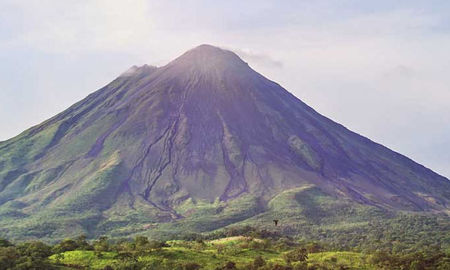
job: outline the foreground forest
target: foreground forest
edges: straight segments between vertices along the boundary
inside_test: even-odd
[[[420,248],[377,248],[376,244],[365,249],[357,248],[343,248],[331,243],[307,242],[302,240],[284,236],[277,232],[265,230],[260,230],[250,227],[240,227],[226,230],[215,234],[205,235],[194,234],[181,236],[182,239],[166,241],[152,240],[144,236],[137,236],[133,239],[110,239],[103,237],[94,240],[88,241],[85,236],[80,236],[73,239],[67,239],[52,245],[37,241],[14,243],[4,239],[0,239],[0,269],[146,269],[170,270],[175,269],[184,270],[207,269],[217,270],[228,269],[270,270],[325,269],[450,269],[450,249],[446,246],[435,244],[424,246]]]

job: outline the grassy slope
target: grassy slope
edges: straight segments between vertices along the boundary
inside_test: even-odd
[[[271,230],[276,229],[285,234],[292,235],[296,234],[317,236],[319,230],[341,231],[348,230],[367,225],[370,220],[389,218],[386,213],[370,206],[365,206],[352,202],[331,197],[323,193],[317,188],[312,185],[285,191],[276,196],[267,203],[263,203],[250,195],[244,196],[228,202],[217,202],[211,203],[189,200],[175,210],[186,217],[175,222],[170,223],[148,224],[148,229],[136,231],[135,234],[145,234],[151,237],[170,239],[182,232],[211,232],[227,227],[250,225]],[[280,226],[275,229],[273,225],[273,219],[280,219]],[[126,235],[116,234],[111,235],[117,237]]]
[[[39,238],[44,241],[52,242],[86,233],[85,227],[112,238],[132,237],[136,235],[145,235],[155,239],[176,239],[182,234],[219,232],[224,228],[248,225],[293,236],[308,241],[319,241],[329,243],[345,249],[353,248],[372,249],[367,244],[390,249],[395,248],[409,249],[415,246],[439,245],[450,248],[450,231],[448,217],[408,213],[395,214],[380,210],[377,208],[352,202],[327,195],[314,186],[310,185],[285,191],[277,195],[268,202],[263,202],[250,195],[226,202],[210,202],[187,200],[175,210],[185,217],[171,223],[156,223],[148,216],[152,214],[143,207],[141,212],[124,213],[120,218],[101,220],[100,209],[93,209],[68,216],[63,204],[59,205],[62,211],[42,214],[32,218],[24,219],[13,227],[3,226],[0,230],[11,239],[16,235],[24,235],[30,238]],[[119,165],[111,158],[102,173],[96,176],[98,186],[82,187],[92,191],[103,193],[115,189],[115,185],[102,185],[102,181],[112,171],[117,170]],[[73,203],[83,203],[81,191]],[[1,225],[12,217],[3,216],[0,220]],[[279,227],[273,227],[273,219],[279,219]],[[49,230],[54,233],[46,235]]]
[[[390,249],[395,245],[399,248],[412,249],[416,247],[439,244],[444,247],[450,247],[450,230],[448,217],[418,214],[414,213],[391,213],[377,208],[332,197],[325,194],[312,185],[284,191],[273,198],[265,205],[250,196],[240,198],[236,201],[208,203],[190,201],[176,209],[187,217],[173,223],[151,224],[145,230],[137,231],[136,235],[143,234],[152,238],[167,239],[173,239],[183,233],[200,232],[219,232],[224,228],[240,227],[248,225],[293,236],[306,241],[320,241],[336,245],[340,248],[371,248],[374,243],[380,247]],[[279,226],[274,228],[273,219],[279,219]]]
[[[228,227],[248,225],[270,230],[279,230],[280,233],[294,236],[307,241],[320,241],[330,243],[336,243],[345,248],[366,247],[367,244],[376,243],[381,247],[392,248],[393,243],[402,243],[406,246],[439,244],[444,247],[450,247],[450,224],[448,216],[442,216],[410,212],[391,212],[374,207],[360,204],[327,195],[314,186],[306,186],[285,191],[274,197],[268,204],[268,209],[261,213],[243,221],[231,225]],[[279,227],[273,226],[272,219],[279,219]]]

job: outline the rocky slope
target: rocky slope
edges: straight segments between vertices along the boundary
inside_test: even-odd
[[[139,228],[158,223],[183,220],[200,204],[219,204],[226,208],[249,196],[254,199],[255,211],[245,212],[244,219],[266,209],[269,201],[283,191],[312,185],[328,196],[382,209],[397,210],[446,212],[450,207],[450,181],[406,157],[355,133],[319,114],[280,86],[254,71],[234,53],[207,45],[202,45],[187,52],[165,66],[157,68],[149,66],[133,67],[106,86],[52,118],[7,141],[0,142],[0,224],[3,229],[0,233],[10,236],[48,236],[55,233],[87,232],[95,236],[101,227],[103,232],[123,226]],[[179,210],[189,204],[194,205],[190,211]]]

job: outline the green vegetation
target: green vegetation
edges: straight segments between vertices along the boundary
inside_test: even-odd
[[[308,242],[317,241],[325,243],[334,250],[356,250],[373,253],[380,249],[396,253],[408,253],[430,248],[439,247],[444,250],[450,248],[450,224],[448,216],[435,214],[407,212],[391,212],[374,207],[360,204],[340,198],[331,197],[312,185],[305,186],[284,191],[263,204],[257,197],[247,195],[225,202],[217,200],[212,203],[206,201],[187,199],[174,210],[184,217],[170,222],[159,222],[154,218],[155,210],[136,200],[136,210],[123,211],[121,204],[102,215],[100,206],[109,204],[109,196],[100,196],[99,203],[89,209],[78,208],[79,212],[70,212],[65,207],[79,204],[90,205],[92,197],[84,195],[88,193],[102,194],[106,192],[113,193],[117,186],[112,182],[106,183],[105,178],[111,173],[120,173],[120,163],[112,156],[105,164],[103,171],[97,172],[91,185],[81,185],[76,197],[67,197],[56,206],[30,217],[19,210],[26,208],[26,204],[15,201],[6,202],[0,209],[0,236],[16,241],[35,239],[51,243],[82,234],[91,239],[103,234],[113,240],[143,235],[153,239],[165,241],[175,239],[194,240],[198,234],[211,235],[215,238],[229,237],[229,231],[234,231],[238,228],[254,227],[260,230],[270,230],[282,235],[293,237],[299,241]],[[232,236],[243,235],[256,237],[241,229]],[[273,219],[279,220],[279,226],[274,227]],[[12,227],[12,220],[16,221]]]
[[[438,247],[424,249],[411,252],[405,250],[399,251],[394,251],[382,248],[370,252],[366,250],[338,250],[328,243],[308,242],[284,236],[275,231],[259,230],[249,227],[229,229],[220,233],[204,235],[185,235],[185,239],[162,241],[149,239],[143,236],[137,236],[133,239],[118,239],[114,240],[103,237],[90,241],[84,236],[80,236],[73,239],[66,239],[52,246],[37,241],[14,244],[6,240],[0,239],[0,270],[13,269],[132,269],[185,270],[200,269],[223,270],[227,269],[258,270],[359,269],[373,270],[378,269],[449,269],[450,263],[450,250],[444,250]]]

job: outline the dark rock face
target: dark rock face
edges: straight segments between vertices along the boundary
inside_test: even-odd
[[[64,210],[65,215],[93,211],[105,218],[111,218],[129,211],[149,211],[161,222],[183,217],[174,209],[188,199],[211,201],[229,201],[246,194],[252,194],[264,201],[287,189],[313,184],[328,194],[383,208],[422,211],[430,210],[445,211],[449,209],[450,181],[407,158],[367,139],[320,115],[280,86],[254,71],[234,53],[207,45],[202,45],[187,52],[167,65],[159,68],[147,66],[131,68],[111,83],[56,116],[10,140],[0,143],[0,208],[30,216]]]

